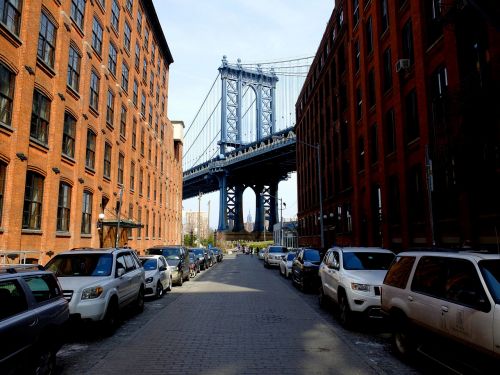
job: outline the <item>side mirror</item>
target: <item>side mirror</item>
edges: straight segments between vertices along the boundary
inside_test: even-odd
[[[124,275],[125,273],[125,269],[122,267],[118,267],[116,273],[117,273],[117,277],[120,277]]]

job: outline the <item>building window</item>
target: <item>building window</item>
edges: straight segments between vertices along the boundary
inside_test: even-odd
[[[78,93],[79,87],[80,68],[81,60],[81,56],[74,47],[70,44],[69,53],[68,67],[67,78],[67,85],[72,89]]]
[[[150,199],[151,186],[150,185],[151,181],[150,174],[148,174],[147,181],[147,198]]]
[[[138,43],[136,43],[135,48],[135,68],[138,72],[139,71],[140,61],[140,48]]]
[[[98,0],[99,5],[103,8],[104,11],[105,8],[105,0]]]
[[[139,195],[143,196],[143,168],[140,168],[139,181]]]
[[[126,22],[125,21],[124,32],[124,46],[127,51],[130,51],[131,35],[131,29],[128,23]]]
[[[152,151],[152,137],[149,137],[149,141],[148,154],[148,160],[151,161]]]
[[[376,103],[375,83],[374,72],[372,68],[368,74],[368,103],[370,108],[374,106]]]
[[[127,93],[128,91],[129,70],[127,65],[124,62],[122,65],[122,73],[121,86],[123,90]]]
[[[149,85],[150,91],[150,95],[153,95],[154,89],[154,74],[152,71],[150,74],[150,80]]]
[[[15,76],[13,73],[2,64],[0,62],[0,122],[7,125],[11,126],[12,114],[12,109],[14,92]]]
[[[18,36],[19,36],[21,16],[22,0],[0,0],[0,19],[2,24],[11,32]]]
[[[378,137],[377,133],[378,133],[376,124],[373,124],[369,132],[370,132],[369,136],[370,146],[370,160],[372,164],[376,163],[378,160],[378,151],[379,153],[378,146]]]
[[[164,138],[164,124],[161,124],[161,134],[160,132],[161,136],[161,139],[163,142]]]
[[[385,115],[385,154],[388,155],[394,153],[396,150],[396,139],[395,116],[394,109],[390,109]]]
[[[2,226],[2,219],[4,195],[5,188],[6,174],[6,169],[7,165],[4,162],[0,161],[0,229]]]
[[[134,220],[133,213],[133,204],[131,203],[129,203],[129,209],[128,214],[129,220],[133,221]],[[128,237],[132,237],[132,228],[129,228],[128,231]]]
[[[130,189],[133,190],[135,189],[135,165],[134,161],[131,161],[130,172]]]
[[[156,214],[157,213],[153,212],[152,217],[152,237],[155,238],[156,236],[156,229],[155,225],[156,219]]]
[[[159,82],[156,87],[156,104],[158,107],[159,103],[160,93],[160,89]]]
[[[133,90],[133,103],[137,108],[138,102],[138,84],[137,80],[134,79]]]
[[[136,139],[137,125],[137,121],[135,117],[133,119],[132,137],[132,146],[135,150],[136,146]]]
[[[383,88],[384,92],[387,92],[392,86],[392,71],[391,52],[390,48],[387,48],[383,53]]]
[[[358,171],[363,171],[365,168],[365,152],[364,139],[363,137],[359,137],[358,140]]]
[[[141,95],[141,115],[143,119],[145,118],[146,104],[146,97],[144,92],[142,90]]]
[[[55,26],[44,12],[41,13],[39,36],[38,41],[37,57],[50,67],[53,68],[54,66],[55,54],[56,34],[56,30]]]
[[[373,50],[373,32],[372,17],[370,16],[367,21],[365,25],[365,29],[366,45],[367,54],[370,54]]]
[[[358,72],[360,68],[360,45],[359,40],[356,40],[354,47],[354,57],[355,63],[354,61],[355,68],[355,72]]]
[[[153,106],[151,102],[149,104],[149,108],[148,123],[150,127],[152,127],[153,111]]]
[[[381,15],[381,32],[382,34],[387,30],[389,25],[388,6],[388,0],[381,0],[381,9],[380,7]]]
[[[133,0],[126,0],[126,8],[128,12],[131,12],[133,7]]]
[[[353,25],[355,26],[358,24],[359,20],[359,0],[353,0]]]
[[[105,177],[109,179],[111,176],[111,162],[112,158],[111,151],[112,153],[112,148],[110,144],[106,142],[105,144],[104,159],[104,169],[103,173]]]
[[[413,52],[413,42],[412,27],[411,20],[409,20],[404,26],[402,30],[402,52],[403,58],[408,59],[410,60],[410,64],[413,64],[414,55]]]
[[[126,129],[127,113],[127,109],[126,107],[122,105],[121,109],[120,120],[120,136],[125,137],[126,135]]]
[[[361,120],[362,114],[362,94],[361,89],[359,86],[356,90],[356,119],[357,121]]]
[[[140,151],[142,156],[144,156],[144,152],[145,144],[144,146],[145,133],[144,128],[141,127],[141,140]]]
[[[71,186],[64,182],[60,182],[58,201],[57,222],[57,231],[69,232],[70,220],[71,196],[71,190],[72,190]]]
[[[26,177],[25,190],[23,214],[22,229],[40,230],[41,228],[43,195],[44,181],[44,177],[32,171],[28,171]]]
[[[147,208],[146,212],[145,225],[145,230],[146,234],[145,232],[146,239],[149,239],[149,211]]]
[[[146,26],[145,30],[143,46],[143,47],[147,52],[149,45],[149,30]]]
[[[47,146],[48,144],[49,127],[50,115],[50,107],[51,103],[49,99],[38,91],[35,89],[33,97],[33,103],[31,120],[30,137],[38,141]]]
[[[147,83],[147,61],[145,57],[143,59],[143,69],[142,78],[143,82]]]
[[[62,142],[62,153],[67,156],[73,158],[75,153],[75,148],[76,126],[76,119],[68,113],[66,111],[64,119],[63,135]]]
[[[158,133],[159,128],[158,130],[159,123],[159,117],[157,114],[155,117],[155,131],[158,135]]]
[[[118,166],[118,182],[119,184],[123,184],[124,170],[124,155],[120,153],[119,155]]]
[[[406,96],[405,100],[406,138],[407,143],[412,141],[419,137],[419,123],[418,118],[417,97],[415,89]]]
[[[155,62],[156,50],[156,46],[154,42],[152,44],[151,61],[151,62],[154,67]]]
[[[91,107],[96,111],[98,111],[99,95],[99,93],[100,79],[96,73],[92,70],[91,72],[90,89],[90,107]]]
[[[117,31],[118,31],[119,27],[120,7],[117,1],[115,0],[112,1],[111,16],[111,24],[113,28]]]
[[[98,20],[94,17],[93,21],[92,34],[92,46],[98,55],[101,55],[102,51],[103,27],[102,29],[102,27]]]
[[[112,126],[113,125],[114,111],[114,94],[109,90],[108,89],[107,101],[106,120],[106,122]]]
[[[142,12],[139,10],[138,9],[137,16],[137,30],[139,34],[141,34],[142,28]]]
[[[435,129],[439,128],[446,124],[447,120],[447,113],[448,113],[446,96],[448,84],[447,75],[447,70],[445,66],[440,66],[434,72],[431,76],[431,81],[429,87],[429,98],[431,102],[431,108],[432,122]]]
[[[142,209],[139,205],[138,210],[138,215],[137,217],[138,223],[142,225]],[[142,227],[139,227],[138,230],[138,239],[141,239]]]
[[[91,234],[92,212],[92,203],[93,195],[92,193],[88,191],[84,191],[83,193],[82,214],[81,233],[84,234]]]
[[[116,76],[117,56],[117,52],[116,48],[113,43],[110,43],[109,46],[108,66],[109,71],[114,75],[112,76]]]
[[[92,169],[92,171],[95,167],[95,162],[96,140],[96,135],[89,128],[87,131],[86,156],[86,167]]]
[[[426,30],[427,34],[427,44],[430,45],[436,41],[443,33],[443,23],[442,16],[443,0],[431,0],[426,2],[427,18],[426,16],[427,24]]]

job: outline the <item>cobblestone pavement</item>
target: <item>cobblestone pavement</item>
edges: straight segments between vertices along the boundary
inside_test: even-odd
[[[255,255],[227,256],[224,261],[158,300],[147,301],[144,313],[128,318],[112,337],[106,339],[84,329],[62,348],[58,356],[58,374],[206,374],[210,375],[231,374],[417,374],[418,372],[401,363],[389,352],[387,337],[382,333],[349,332],[340,327],[329,313],[318,308],[315,296],[301,293],[294,289],[289,281],[280,277],[279,272],[265,269]]]

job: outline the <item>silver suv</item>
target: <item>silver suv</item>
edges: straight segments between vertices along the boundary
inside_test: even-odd
[[[286,247],[277,245],[270,245],[266,250],[264,254],[264,267],[269,268],[267,267],[274,266],[279,266],[280,263],[283,257],[288,253],[288,249]]]
[[[45,267],[56,274],[63,289],[64,296],[68,300],[70,313],[74,317],[92,321],[103,322],[108,333],[112,333],[116,327],[120,310],[133,304],[140,313],[144,307],[145,272],[134,250],[128,249],[79,249],[57,254]]]
[[[382,310],[391,318],[394,328],[393,342],[396,352],[403,357],[410,357],[430,333],[435,337],[444,338],[479,350],[495,357],[500,357],[500,255],[474,252],[455,252],[407,251],[399,254],[385,277],[382,292]]]

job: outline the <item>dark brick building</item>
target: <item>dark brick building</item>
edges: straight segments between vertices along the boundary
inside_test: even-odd
[[[123,188],[119,243],[141,250],[153,244],[180,243],[182,178],[181,166],[182,134],[167,117],[169,67],[173,60],[151,0],[23,0],[0,0],[0,251],[35,250],[43,264],[51,254],[74,247],[115,245],[119,192]]]
[[[420,0],[350,0],[337,2],[296,105],[297,119],[297,145],[299,244],[320,245],[319,201],[315,149],[300,142],[320,145],[321,155],[325,245],[373,245],[396,249],[426,245],[459,246],[466,244],[497,247],[500,225],[500,11],[496,1]]]

